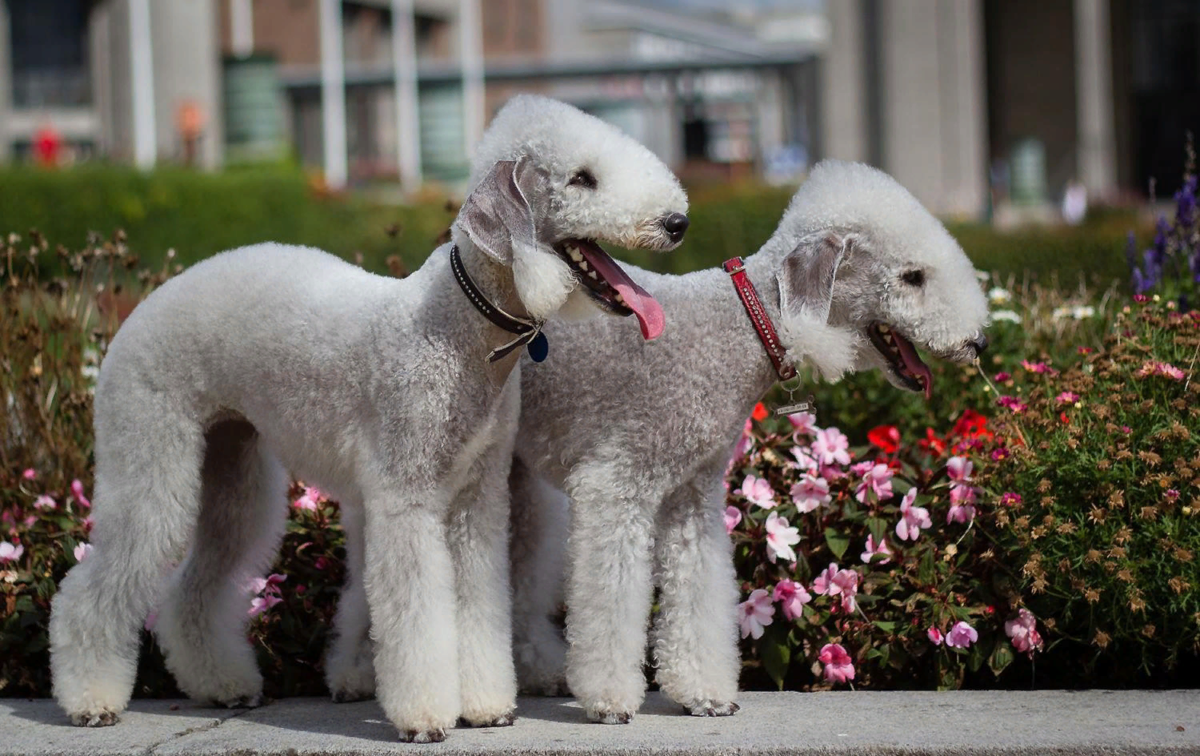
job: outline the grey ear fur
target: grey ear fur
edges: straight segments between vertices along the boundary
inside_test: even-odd
[[[529,195],[535,193],[538,172],[526,155],[515,161],[505,160],[496,162],[467,198],[454,222],[481,251],[503,265],[512,265],[514,248],[522,245],[529,247],[536,246],[536,228]]]
[[[831,232],[824,232],[804,237],[793,251],[787,254],[781,262],[777,277],[782,312],[789,317],[806,316],[821,323],[827,322],[830,309],[835,278],[838,268],[844,259],[851,242],[850,237]]]

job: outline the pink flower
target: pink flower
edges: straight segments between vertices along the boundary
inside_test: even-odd
[[[84,561],[93,550],[93,546],[88,543],[80,543],[74,548],[73,553],[74,557],[78,563]]]
[[[293,503],[293,507],[303,510],[316,511],[319,507],[319,503],[322,497],[322,493],[316,487],[306,487],[301,497]]]
[[[740,494],[752,503],[762,508],[770,509],[776,506],[775,492],[768,481],[751,475],[747,475],[740,489],[733,491],[737,494]]]
[[[851,658],[843,646],[839,644],[826,644],[819,652],[818,660],[824,665],[824,676],[827,681],[835,683],[847,682],[855,678],[855,670]]]
[[[803,513],[811,512],[824,504],[828,504],[831,500],[827,481],[809,474],[802,477],[800,481],[791,487],[790,494],[797,509]]]
[[[33,468],[29,468],[23,471],[22,476],[23,480],[31,481],[35,480],[37,476],[36,470]]]
[[[253,594],[260,594],[264,592],[277,594],[279,585],[286,581],[287,577],[285,574],[274,573],[265,578],[256,578],[250,581],[250,588]]]
[[[85,494],[81,480],[76,479],[71,482],[70,489],[73,497],[77,503],[84,507],[91,508],[91,502]]]
[[[830,465],[834,464],[849,465],[850,463],[848,438],[834,427],[818,430],[812,449],[821,465]]]
[[[819,472],[819,475],[824,479],[828,481],[833,481],[848,476],[838,465],[821,465]]]
[[[857,593],[859,576],[857,572],[851,569],[840,569],[836,563],[832,563],[813,581],[813,592],[822,595],[828,595],[832,598],[840,597],[843,611],[852,612],[857,608],[855,597]]]
[[[816,417],[814,413],[806,412],[801,412],[786,416],[794,428],[794,434],[812,434],[816,432],[815,421],[816,423]]]
[[[974,505],[976,499],[977,489],[971,486],[962,484],[954,484],[950,490],[950,498],[951,506],[947,515],[947,523],[955,522],[966,523],[974,519],[976,512]]]
[[[1014,413],[1019,413],[1027,409],[1027,405],[1014,397],[1006,395],[1002,395],[997,400],[997,404],[1010,410]]]
[[[1032,654],[1035,649],[1040,649],[1042,645],[1042,639],[1036,628],[1036,619],[1026,608],[1020,608],[1016,619],[1008,620],[1005,624],[1005,632],[1011,640],[1013,646],[1019,652]]]
[[[314,562],[314,568],[318,570],[323,570],[327,568],[329,564],[329,560],[324,556],[319,556]]]
[[[733,531],[742,520],[742,512],[736,507],[731,505],[726,508],[724,515],[724,521],[727,532],[730,535]]]
[[[884,557],[875,561],[879,564],[884,564],[890,561],[890,557],[892,553],[886,542],[886,539],[881,539],[878,545],[875,544],[872,535],[867,535],[865,550],[861,555],[861,560],[865,563],[870,563],[874,557],[882,555]]]
[[[800,538],[797,528],[788,526],[787,520],[778,516],[778,512],[772,512],[768,517],[765,524],[767,535],[768,558],[773,564],[777,557],[789,562],[796,562],[796,555],[791,546],[799,542]]]
[[[762,637],[765,626],[772,624],[775,610],[767,591],[763,589],[755,589],[746,600],[739,605],[739,621],[742,638],[751,637],[758,639]]]
[[[896,525],[895,532],[901,540],[915,540],[919,537],[921,528],[932,528],[932,522],[926,508],[912,506],[918,493],[918,488],[913,487],[905,494],[900,507],[901,520]]]
[[[861,477],[873,468],[876,463],[872,460],[864,460],[864,461],[856,463],[850,466],[850,470],[851,474]]]
[[[863,476],[863,480],[856,489],[855,498],[859,501],[865,503],[867,499],[867,491],[874,492],[877,501],[882,501],[892,498],[894,494],[891,481],[893,476],[891,469],[885,464],[874,464]]]
[[[994,381],[1001,383],[1005,382],[1011,379],[1011,374],[1007,372],[1002,371],[994,375]]]
[[[33,503],[34,508],[39,509],[47,509],[52,510],[57,508],[57,503],[50,495],[42,495],[37,497]]]
[[[1168,489],[1164,495],[1166,499],[1170,502],[1176,502],[1180,497],[1180,492],[1176,489]]]
[[[1026,360],[1022,360],[1022,366],[1028,371],[1039,374],[1044,374],[1048,372],[1049,368],[1044,362],[1040,362],[1032,363]]]
[[[927,632],[927,636],[932,644],[939,647],[942,644],[944,637],[940,630],[931,626]]]
[[[272,607],[282,602],[282,598],[278,596],[269,594],[267,595],[255,597],[252,601],[249,611],[249,616],[254,617],[268,610]]]
[[[1159,375],[1174,380],[1179,381],[1184,379],[1185,373],[1180,369],[1170,364],[1158,361],[1148,361],[1134,374],[1138,377],[1146,377],[1154,375]]]
[[[778,582],[774,589],[773,596],[774,600],[781,603],[785,617],[790,621],[802,616],[802,610],[804,605],[811,602],[812,598],[808,591],[800,584],[788,579],[783,579]]]
[[[958,621],[945,636],[945,643],[947,647],[962,648],[966,648],[978,640],[978,635],[977,631],[964,621]]]
[[[994,461],[1002,461],[1010,456],[1010,453],[1006,447],[996,447],[991,453],[991,459]]]
[[[792,448],[792,453],[796,460],[796,465],[800,470],[808,472],[814,472],[818,470],[819,466],[818,462],[809,453],[811,450],[806,447],[797,445]]]
[[[12,544],[6,541],[0,541],[0,563],[6,563],[14,561],[18,559],[23,555],[24,551],[23,545],[19,544]]]
[[[970,482],[973,468],[973,463],[969,460],[963,457],[953,455],[947,463],[947,470],[950,480],[956,482]]]
[[[1007,506],[1013,506],[1022,502],[1022,497],[1020,494],[1013,492],[1006,492],[1001,496],[1000,501],[1001,504]]]
[[[1080,396],[1076,393],[1068,391],[1065,391],[1056,396],[1056,401],[1059,403],[1068,403],[1072,404],[1080,400]]]

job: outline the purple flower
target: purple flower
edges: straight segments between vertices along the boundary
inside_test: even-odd
[[[1193,215],[1196,205],[1196,176],[1189,176],[1182,188],[1176,193],[1177,209],[1176,220],[1179,225],[1186,227],[1192,226],[1193,220]]]
[[[978,640],[978,632],[963,620],[954,625],[945,637],[945,642],[946,646],[956,648],[966,648]]]

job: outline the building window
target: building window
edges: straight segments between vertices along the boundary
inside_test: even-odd
[[[14,0],[9,3],[12,62],[12,96],[15,107],[28,108],[90,105],[91,101],[91,87],[88,66],[88,0]]]

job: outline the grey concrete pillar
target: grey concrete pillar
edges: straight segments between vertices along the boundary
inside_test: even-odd
[[[987,183],[985,86],[981,0],[893,0],[880,4],[881,68],[883,167],[935,213],[975,217],[984,211]]]
[[[6,0],[0,0],[0,163],[7,162],[11,153],[11,139],[7,128],[9,123],[11,107],[12,74],[10,65],[11,57],[11,45],[8,10]]]
[[[820,78],[821,100],[821,137],[822,154],[813,157],[827,157],[858,161],[868,160],[865,53],[862,4],[861,0],[835,0],[827,5],[831,31],[829,43],[821,63]]]
[[[1076,58],[1077,150],[1078,174],[1091,196],[1110,197],[1116,190],[1116,164],[1115,113],[1113,103],[1111,63],[1110,15],[1109,0],[1074,0],[1074,25]]]

